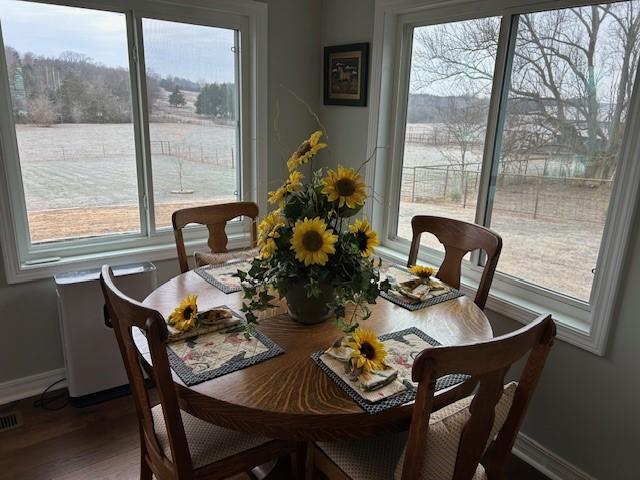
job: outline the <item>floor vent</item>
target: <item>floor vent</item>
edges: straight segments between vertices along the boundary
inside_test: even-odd
[[[17,428],[22,426],[23,424],[22,416],[19,411],[15,410],[0,415],[0,432],[2,432]]]

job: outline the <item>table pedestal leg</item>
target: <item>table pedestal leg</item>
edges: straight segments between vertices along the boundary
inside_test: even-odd
[[[291,456],[282,457],[276,460],[255,468],[250,473],[250,477],[254,480],[305,480],[306,476],[307,450],[307,444],[302,442],[297,445],[295,454]]]

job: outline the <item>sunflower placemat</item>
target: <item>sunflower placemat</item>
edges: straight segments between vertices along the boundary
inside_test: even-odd
[[[341,353],[329,350],[312,354],[312,358],[325,373],[351,398],[365,411],[371,415],[415,400],[418,385],[411,380],[411,371],[414,360],[419,353],[427,348],[440,345],[440,343],[417,328],[413,327],[408,329],[379,336],[387,351],[386,363],[388,368],[368,375],[364,383],[358,380],[352,380],[347,370],[345,360],[340,358]],[[465,375],[448,375],[438,379],[436,383],[436,391],[448,388],[464,381],[469,377]],[[381,385],[378,389],[375,385]]]
[[[241,282],[239,278],[234,276],[238,270],[248,271],[251,267],[251,262],[247,260],[234,260],[215,265],[206,265],[193,270],[206,281],[226,294],[237,292],[241,290]]]
[[[227,309],[237,320],[234,327],[209,331],[205,325],[202,330],[198,330],[188,337],[170,341],[167,345],[168,358],[171,367],[188,387],[243,369],[284,353],[284,350],[267,336],[256,329],[250,338],[246,338],[243,331],[239,331],[238,324],[243,321],[238,314],[227,307],[221,306],[215,310]]]
[[[384,265],[380,270],[380,276],[381,280],[388,279],[391,285],[391,289],[387,292],[381,292],[380,296],[391,302],[411,311],[418,310],[433,305],[441,303],[463,296],[462,292],[445,284],[445,283],[434,277],[430,278],[426,283],[420,280],[406,268],[399,265],[392,264],[390,265]]]

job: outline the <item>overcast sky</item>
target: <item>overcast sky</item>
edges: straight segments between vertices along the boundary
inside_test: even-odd
[[[96,62],[109,66],[128,67],[126,24],[123,14],[41,4],[12,0],[0,0],[0,19],[5,46],[11,46],[21,53],[32,52],[37,55],[56,57],[65,51],[72,51],[86,55]],[[143,22],[146,66],[162,76],[172,75],[209,83],[216,82],[231,82],[234,78],[234,61],[232,49],[234,42],[234,32],[231,30],[144,19]]]

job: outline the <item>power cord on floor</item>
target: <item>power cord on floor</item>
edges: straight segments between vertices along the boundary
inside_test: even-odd
[[[69,403],[69,397],[67,389],[63,389],[57,394],[47,397],[47,393],[56,385],[67,379],[63,378],[56,381],[47,387],[41,394],[38,399],[34,401],[34,407],[52,411],[60,410],[66,407]],[[56,404],[56,403],[63,399],[63,403]]]

